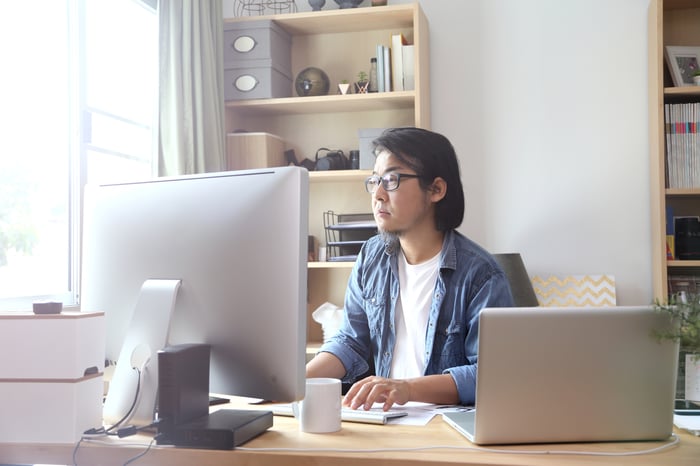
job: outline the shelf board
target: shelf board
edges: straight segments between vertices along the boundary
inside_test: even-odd
[[[308,262],[307,264],[309,269],[349,269],[354,266],[355,262],[336,262],[329,261],[325,262]]]
[[[686,9],[697,8],[699,7],[697,0],[664,0],[663,5],[664,10],[682,9]]]
[[[415,8],[414,4],[404,4],[379,7],[371,7],[290,13],[260,16],[252,16],[226,19],[225,22],[242,22],[266,20],[272,20],[292,35],[324,34],[391,29],[412,28],[413,24]],[[367,9],[371,8],[371,12]]]
[[[670,188],[665,190],[666,196],[700,196],[700,188],[688,188],[686,189]]]
[[[700,86],[682,86],[678,87],[664,87],[664,95],[671,97],[700,97]]]
[[[676,268],[677,267],[700,267],[700,260],[671,260],[667,261],[667,266],[670,267]]]
[[[384,110],[413,109],[415,101],[415,91],[393,91],[378,93],[297,97],[293,97],[269,99],[257,99],[233,101],[227,101],[225,105],[227,110],[231,110],[245,116],[285,115],[373,111]]]

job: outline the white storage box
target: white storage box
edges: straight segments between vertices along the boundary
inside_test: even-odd
[[[259,132],[253,132],[249,133],[229,133],[227,136],[227,170],[235,170],[259,168],[266,168],[287,165],[284,155],[284,141],[279,137],[269,133]]]
[[[102,426],[102,406],[105,342],[104,313],[65,312],[57,315],[35,315],[31,313],[10,313],[0,314],[0,414],[0,438],[7,442],[75,443],[86,429]]]

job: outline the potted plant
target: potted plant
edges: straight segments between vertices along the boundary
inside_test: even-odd
[[[683,293],[677,297],[673,297],[668,303],[664,304],[657,301],[654,306],[657,311],[669,315],[680,324],[672,330],[664,332],[655,332],[660,339],[679,341],[679,376],[684,375],[685,379],[699,377],[700,374],[695,374],[695,368],[700,360],[700,294],[687,294]],[[684,380],[679,380],[679,388],[683,386]]]
[[[689,295],[683,295],[677,298],[672,298],[666,305],[657,301],[655,308],[660,312],[668,314],[679,322],[680,324],[676,330],[667,332],[658,332],[658,336],[662,339],[670,339],[679,342],[680,349],[697,354],[700,358],[700,294],[691,294]]]
[[[355,84],[355,93],[367,93],[369,82],[367,73],[364,71],[360,71],[358,74],[358,80]]]
[[[344,79],[338,85],[339,92],[344,95],[348,93],[349,88],[349,84],[348,80]]]
[[[693,81],[696,86],[700,86],[700,68],[693,73]]]

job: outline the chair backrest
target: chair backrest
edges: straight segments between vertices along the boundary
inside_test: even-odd
[[[508,279],[514,300],[514,307],[535,307],[539,305],[538,300],[520,254],[518,253],[501,253],[492,255],[503,269]]]

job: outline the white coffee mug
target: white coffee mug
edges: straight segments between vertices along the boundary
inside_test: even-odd
[[[299,404],[299,410],[295,409],[295,415],[299,418],[301,431],[309,433],[324,433],[335,432],[341,429],[341,380],[332,378],[310,378],[306,380],[305,391],[305,397]]]

